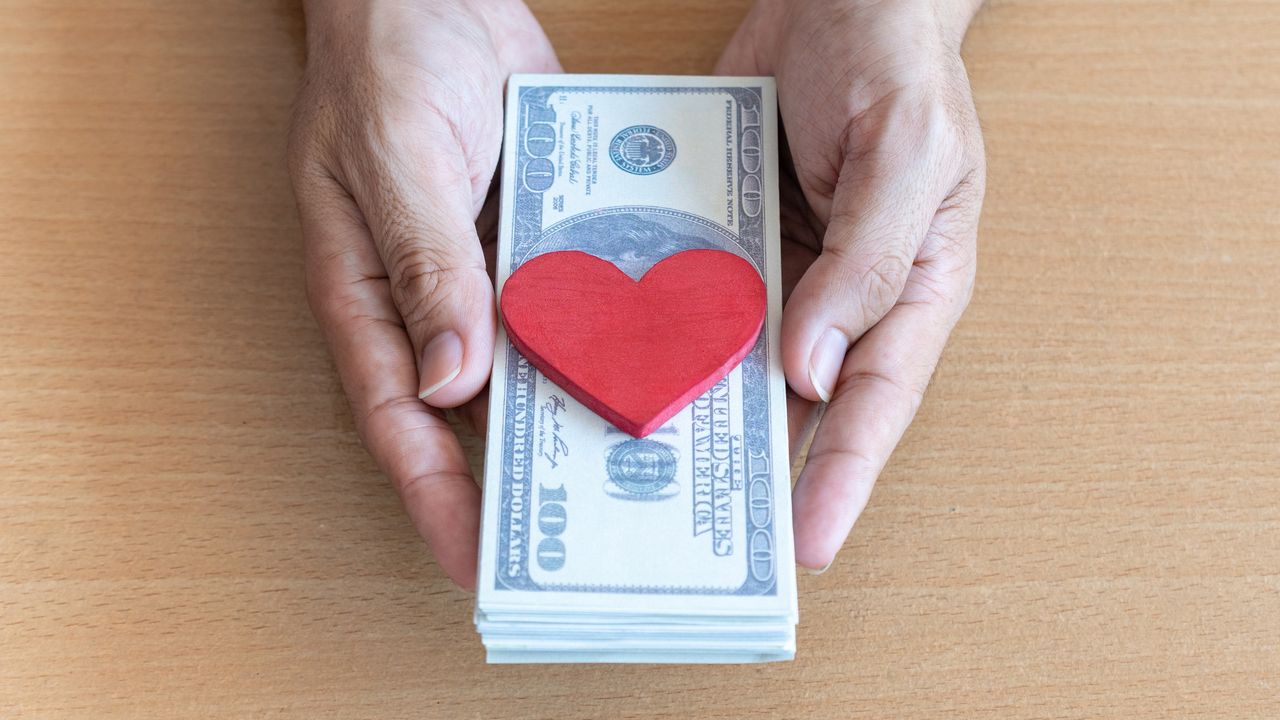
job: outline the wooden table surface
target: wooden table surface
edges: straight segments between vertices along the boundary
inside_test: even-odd
[[[1280,2],[1117,0],[993,0],[980,16],[965,49],[988,142],[990,170],[978,286],[922,408],[835,566],[822,577],[801,577],[798,659],[770,666],[487,666],[471,621],[473,596],[452,587],[423,549],[392,491],[359,446],[333,368],[302,297],[299,232],[283,158],[283,141],[302,58],[302,12],[293,2],[10,2],[0,11],[0,717],[437,718],[862,717],[1280,717]],[[706,73],[746,7],[743,1],[545,2],[533,4],[570,71]]]

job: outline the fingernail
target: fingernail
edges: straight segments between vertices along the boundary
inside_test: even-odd
[[[849,347],[849,342],[844,333],[835,328],[828,328],[815,345],[809,362],[809,377],[811,384],[823,402],[830,402],[840,370]]]
[[[439,334],[428,343],[424,349],[420,375],[420,387],[419,398],[424,400],[456,378],[461,370],[463,351],[461,339],[455,331],[448,330]]]
[[[825,565],[825,566],[819,569],[810,568],[805,566],[799,565],[797,567],[808,575],[821,575],[829,569],[834,561],[834,558]]]

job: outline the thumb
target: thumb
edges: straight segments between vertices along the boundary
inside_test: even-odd
[[[783,366],[791,389],[811,400],[830,401],[842,365],[849,348],[898,302],[935,212],[943,198],[935,178],[939,173],[925,147],[908,148],[902,153],[901,138],[895,138],[886,145],[898,145],[893,152],[875,150],[847,155],[832,198],[831,213],[823,239],[822,252],[797,284],[785,307],[783,318]]]
[[[495,341],[495,314],[493,291],[475,227],[471,174],[461,147],[449,140],[416,147],[398,147],[371,160],[353,189],[386,270],[391,298],[402,317],[417,360],[419,375],[419,397],[432,406],[446,408],[459,406],[474,397],[489,380]]]

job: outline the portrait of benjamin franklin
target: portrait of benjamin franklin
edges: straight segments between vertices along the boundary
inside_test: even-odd
[[[569,219],[550,227],[524,260],[540,254],[565,250],[580,250],[610,262],[637,281],[656,263],[675,253],[692,249],[721,249],[746,257],[729,231],[714,226],[708,222],[685,214],[639,208],[593,213]]]

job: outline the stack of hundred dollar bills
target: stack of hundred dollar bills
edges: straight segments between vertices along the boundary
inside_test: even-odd
[[[493,370],[485,468],[483,522],[475,620],[491,662],[751,662],[792,659],[797,618],[785,396],[779,349],[781,305],[775,88],[771,78],[516,75],[508,83],[497,287],[520,265],[540,253],[577,249],[610,261],[636,280],[661,259],[685,249],[714,248],[736,253],[758,268],[768,288],[768,314],[757,344],[736,369],[653,433],[639,440],[613,427],[543,376],[500,333]]]

